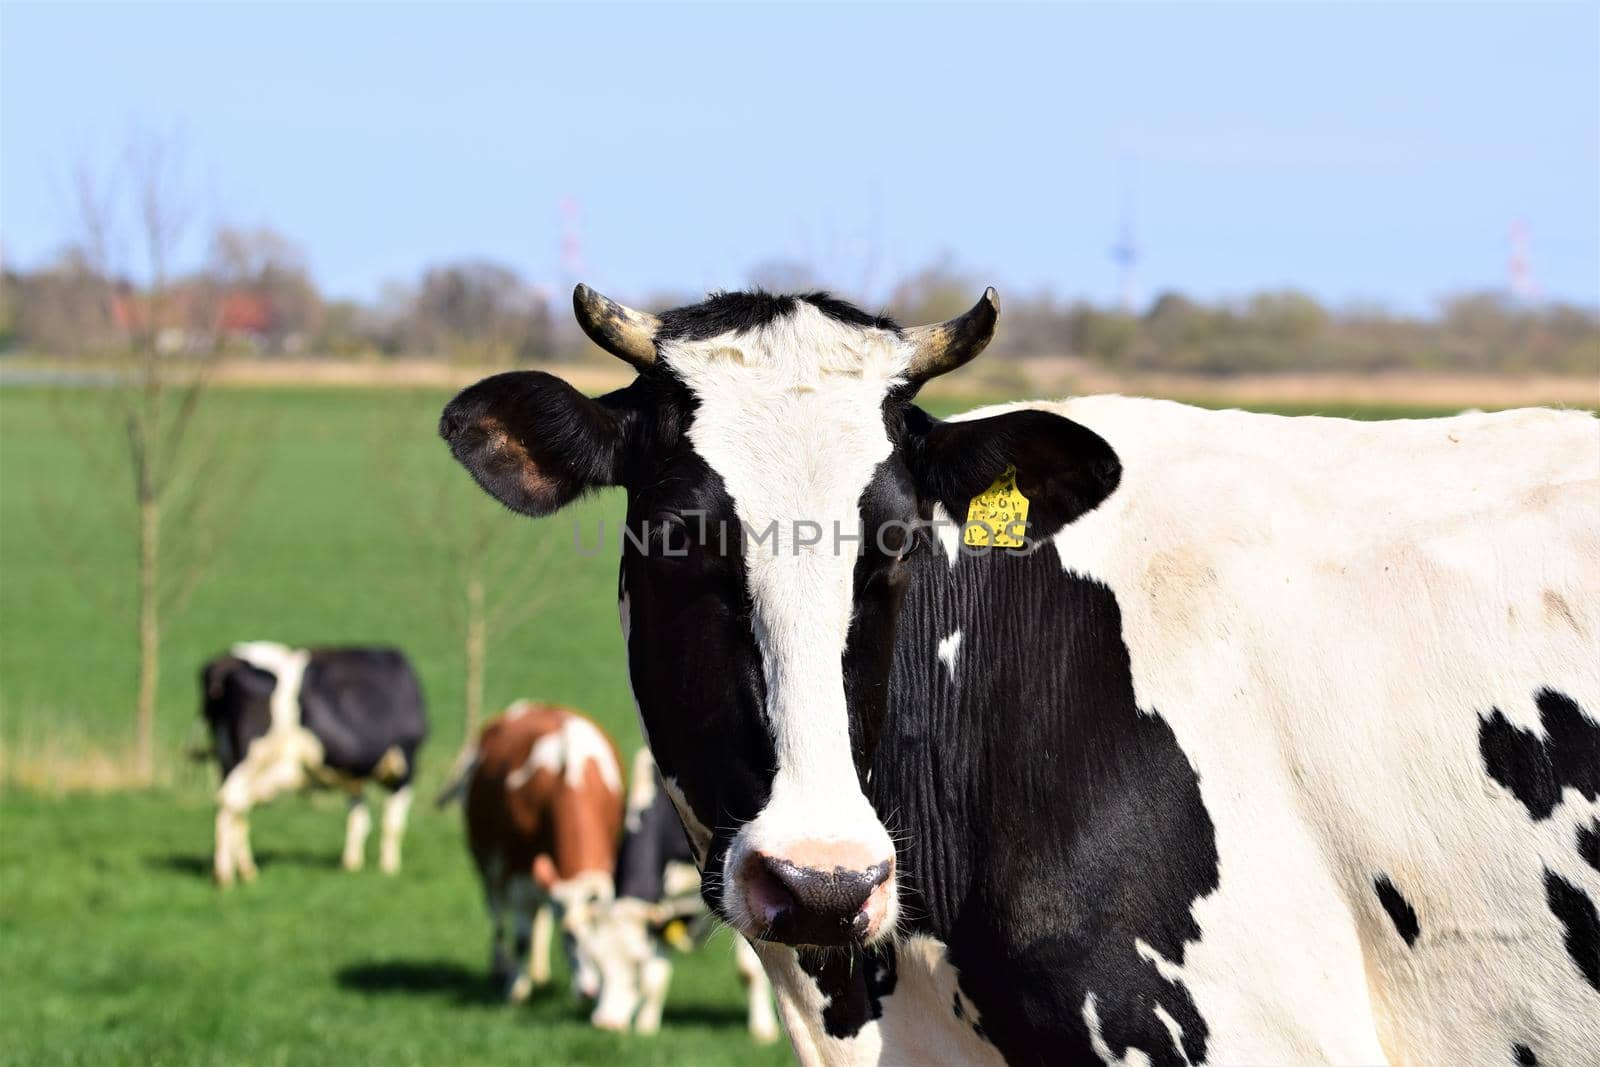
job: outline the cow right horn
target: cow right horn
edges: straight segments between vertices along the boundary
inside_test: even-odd
[[[609,299],[586,285],[580,284],[574,289],[573,300],[576,319],[589,338],[601,348],[643,371],[656,362],[655,335],[661,324],[655,316],[629,308]]]
[[[977,356],[988,344],[993,335],[999,312],[998,294],[993,287],[988,287],[974,307],[960,316],[939,323],[906,329],[903,336],[915,346],[915,352],[907,371],[907,378],[918,384],[958,368]]]

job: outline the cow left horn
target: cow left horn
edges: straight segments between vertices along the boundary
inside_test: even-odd
[[[977,356],[987,346],[993,335],[999,312],[998,294],[993,287],[988,287],[974,307],[965,313],[941,323],[910,328],[904,331],[905,338],[913,344],[915,351],[906,375],[909,379],[919,384],[939,375],[955,370]]]
[[[579,324],[588,337],[601,348],[642,370],[654,364],[656,359],[654,338],[661,324],[655,316],[629,308],[613,301],[582,283],[574,289],[573,300],[575,315]]]

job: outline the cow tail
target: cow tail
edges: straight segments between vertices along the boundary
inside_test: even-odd
[[[465,792],[479,762],[479,751],[476,744],[469,744],[463,747],[453,764],[446,782],[437,796],[435,801],[436,807],[441,809],[460,799]]]

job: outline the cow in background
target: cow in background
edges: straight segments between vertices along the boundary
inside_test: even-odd
[[[550,979],[550,953],[555,924],[559,920],[576,990],[592,996],[599,982],[580,947],[598,909],[612,899],[615,849],[623,815],[622,776],[615,746],[597,724],[571,709],[532,701],[517,701],[485,726],[439,798],[441,805],[464,794],[468,844],[482,884],[491,923],[491,974],[506,985],[507,1000],[520,1002]],[[515,928],[513,951],[506,952],[507,918]]]
[[[391,875],[400,869],[400,845],[410,807],[417,752],[428,734],[423,696],[414,670],[401,651],[378,648],[293,649],[273,642],[247,642],[208,662],[201,670],[202,712],[222,777],[216,817],[214,871],[219,886],[256,878],[257,869],[249,843],[248,812],[282,792],[316,785],[349,793],[343,866],[350,871],[362,868],[372,819],[363,794],[367,782],[375,782],[390,790],[383,809],[380,870]]]
[[[599,973],[599,998],[590,1020],[598,1028],[652,1034],[658,1032],[672,970],[671,949],[688,950],[709,937],[712,925],[699,891],[701,879],[680,820],[661,784],[648,749],[641,749],[634,759],[623,840],[618,850],[615,876],[616,898],[599,916],[583,945]],[[744,938],[734,934],[737,968],[748,995],[748,1031],[762,1044],[776,1040],[778,1033],[770,986],[756,954]]]

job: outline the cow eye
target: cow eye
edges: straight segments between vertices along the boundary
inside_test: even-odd
[[[648,519],[647,543],[652,553],[668,557],[680,557],[686,554],[693,541],[690,527],[680,514],[669,512],[661,512]]]

